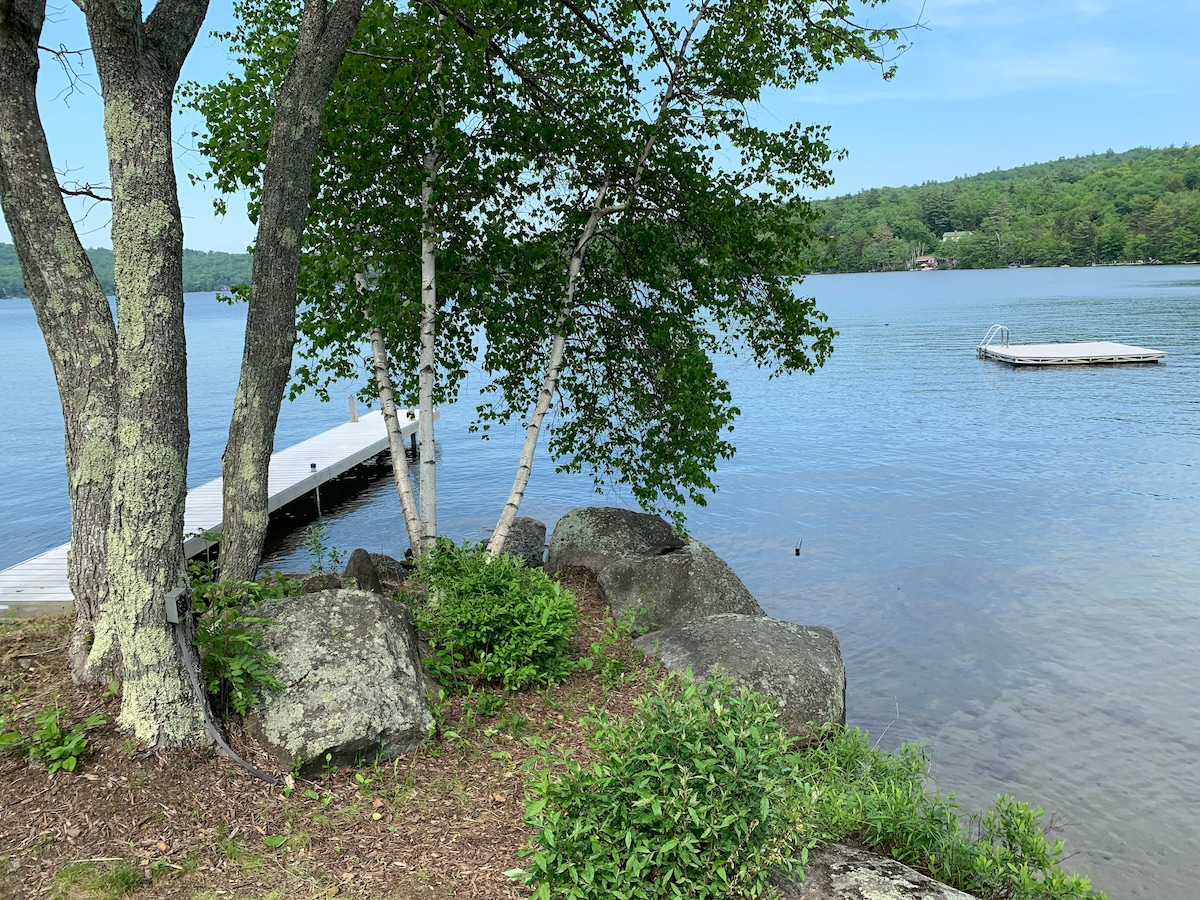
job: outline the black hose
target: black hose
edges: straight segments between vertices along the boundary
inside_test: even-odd
[[[194,645],[185,639],[182,621],[172,621],[176,639],[196,700],[201,711],[206,731],[216,744],[221,754],[232,760],[254,776],[275,786],[279,785],[278,780],[256,768],[236,754],[227,744],[212,721],[209,712],[209,707],[200,685],[198,674],[198,661],[194,652]],[[175,618],[182,620],[185,612],[179,609],[179,614]]]

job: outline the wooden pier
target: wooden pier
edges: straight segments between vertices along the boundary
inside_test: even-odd
[[[978,356],[1018,366],[1033,365],[1037,366],[1136,363],[1156,362],[1166,358],[1167,352],[1106,341],[1094,342],[1012,345],[1008,343],[1009,335],[1006,326],[994,325],[976,349]]]
[[[388,441],[382,413],[373,411],[274,454],[270,461],[268,487],[268,511],[272,513],[388,449]],[[13,603],[73,603],[67,578],[67,555],[69,544],[64,544],[0,572],[0,616],[11,615]],[[185,556],[191,557],[203,552],[208,544],[203,536],[205,532],[220,531],[222,522],[222,479],[218,478],[188,491],[185,510],[184,545]],[[401,411],[401,430],[404,437],[415,436],[418,426],[416,410]]]

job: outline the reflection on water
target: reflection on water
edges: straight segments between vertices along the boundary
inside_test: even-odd
[[[743,416],[734,435],[740,452],[719,471],[720,491],[688,520],[693,534],[727,558],[771,615],[835,629],[848,665],[848,718],[893,745],[912,739],[930,746],[934,776],[973,810],[1003,791],[1038,803],[1062,821],[1072,863],[1115,898],[1192,899],[1200,882],[1200,656],[1200,617],[1194,601],[1200,569],[1200,284],[1190,270],[1121,268],[819,276],[806,283],[841,334],[830,362],[819,374],[768,382],[751,366],[723,364]],[[503,504],[522,437],[514,431],[482,444],[466,432],[470,409],[451,407],[440,419],[439,513],[442,530],[458,538],[485,536]],[[1014,343],[1108,340],[1168,350],[1165,365],[1019,369],[975,358],[973,347],[994,322],[1009,326]],[[215,474],[240,347],[214,337],[198,354],[209,370],[192,414],[218,424],[194,443],[192,484]],[[382,481],[326,520],[332,544],[397,552],[404,537],[393,491]],[[540,458],[523,512],[551,523],[573,505],[626,500],[594,496],[588,479],[556,476],[546,458]],[[338,420],[342,408],[295,407],[292,420],[302,437]],[[30,441],[28,428],[14,429],[0,402],[0,442]],[[284,546],[274,562],[291,569],[308,567],[303,549]],[[0,521],[0,566],[23,540]],[[0,520],[21,504],[0,484]]]

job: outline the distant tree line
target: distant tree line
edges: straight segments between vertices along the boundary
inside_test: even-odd
[[[827,239],[831,260],[827,271],[858,272],[909,268],[923,256],[935,256],[961,268],[992,268],[1014,264],[1048,266],[1148,262],[1177,263],[1200,261],[1200,145],[1159,149],[1139,148],[1122,153],[1109,152],[902,188],[878,188],[819,202],[824,217],[818,227]],[[942,237],[959,231],[957,240]]]
[[[184,250],[183,263],[184,292],[207,292],[228,290],[237,285],[250,282],[251,256],[246,254]],[[0,243],[0,297],[23,297],[27,295],[13,244]],[[112,249],[93,248],[86,251],[105,292],[111,295],[115,293],[114,274],[114,259]]]

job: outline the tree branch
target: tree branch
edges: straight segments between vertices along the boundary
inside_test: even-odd
[[[587,120],[578,114],[569,106],[561,102],[548,91],[536,76],[514,60],[489,34],[485,36],[484,31],[458,10],[449,9],[443,0],[418,0],[424,5],[436,12],[451,17],[471,37],[485,37],[488,48],[499,59],[520,79],[521,83],[532,90],[535,95],[549,106],[573,119],[578,126],[594,134]]]
[[[72,50],[61,44],[56,49],[39,43],[36,48],[42,52],[49,54],[61,68],[68,81],[68,86],[54,98],[58,100],[65,100],[78,91],[82,93],[82,86],[86,86],[94,92],[98,93],[93,85],[84,78],[83,63],[84,54],[90,52],[90,47],[77,50]]]
[[[144,31],[148,43],[156,49],[162,66],[177,78],[185,58],[191,49],[207,11],[209,0],[159,0],[145,20]]]
[[[97,201],[104,202],[112,202],[111,196],[106,196],[95,192],[97,187],[90,184],[79,185],[76,181],[77,188],[69,188],[64,185],[60,185],[60,191],[64,196],[73,197],[88,197]]]

